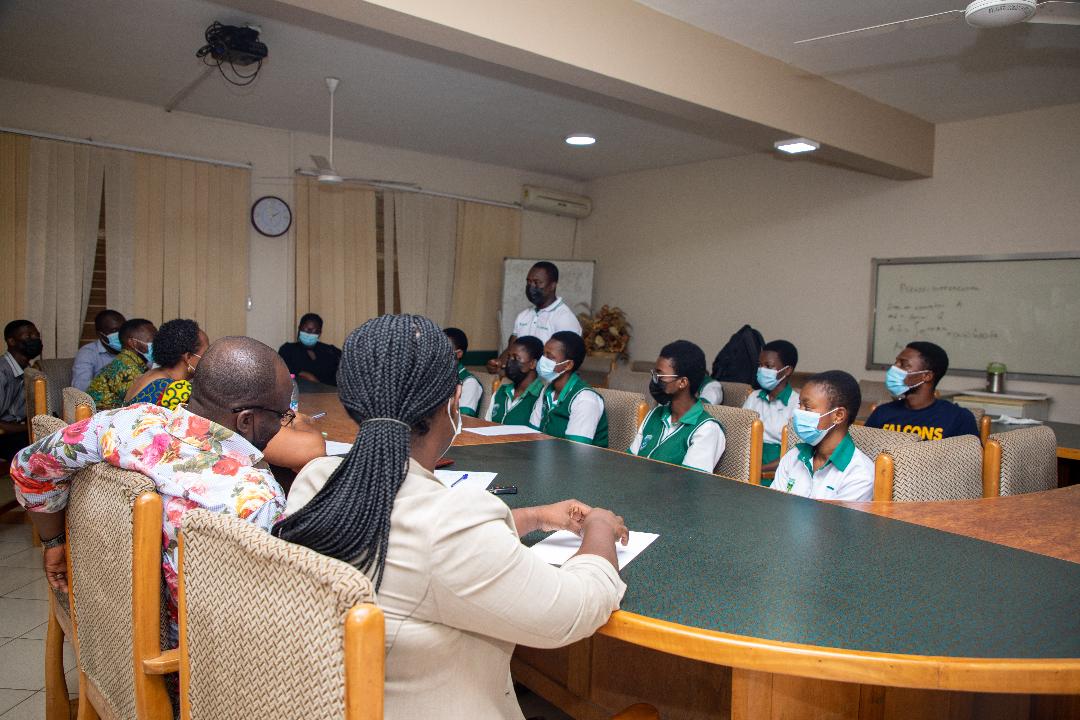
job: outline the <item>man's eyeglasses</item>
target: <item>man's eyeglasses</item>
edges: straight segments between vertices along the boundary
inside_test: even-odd
[[[286,427],[290,426],[296,417],[296,413],[291,409],[284,412],[280,412],[272,409],[261,406],[244,406],[246,407],[232,408],[230,412],[237,413],[249,410],[259,410],[273,414],[278,416],[281,426]]]

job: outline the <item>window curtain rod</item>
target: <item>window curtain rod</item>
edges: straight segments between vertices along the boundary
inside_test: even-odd
[[[49,133],[12,128],[0,127],[0,132],[4,132],[26,136],[105,148],[139,153],[163,157],[207,163],[222,166],[249,170],[253,169],[251,163],[240,163],[162,151],[94,140],[90,138],[78,138]]]

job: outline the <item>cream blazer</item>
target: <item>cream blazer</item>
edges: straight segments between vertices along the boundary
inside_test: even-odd
[[[448,489],[432,474],[411,459],[406,478],[394,502],[385,569],[377,599],[386,621],[386,653],[385,717],[389,720],[433,717],[468,720],[483,718],[523,719],[510,678],[509,662],[516,643],[539,648],[558,648],[592,635],[618,607],[626,587],[610,563],[594,554],[575,557],[559,568],[546,564],[520,542],[509,507],[486,491],[469,488]],[[287,514],[298,511],[322,488],[342,458],[313,459],[296,477],[287,499]]]

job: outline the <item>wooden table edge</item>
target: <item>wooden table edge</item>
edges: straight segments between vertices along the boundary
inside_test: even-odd
[[[690,627],[619,610],[597,633],[662,652],[694,660],[736,668],[834,681],[922,689],[1001,693],[1080,694],[1080,658],[978,658],[900,654],[853,650],[784,642]]]

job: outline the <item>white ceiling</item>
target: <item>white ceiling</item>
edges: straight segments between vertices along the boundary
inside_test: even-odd
[[[951,23],[848,40],[794,46],[793,41],[964,7],[966,0],[637,0],[649,7],[815,74],[822,75],[863,94],[936,123],[1080,102],[1080,26],[1026,24],[993,30],[977,30],[966,25],[961,15]]]
[[[112,0],[106,3],[81,0],[5,0],[0,3],[0,76],[163,106],[203,70],[194,53],[204,43],[203,32],[213,19],[229,24],[258,23],[270,55],[256,83],[244,89],[231,86],[213,75],[180,104],[179,110],[278,128],[326,133],[328,102],[323,78],[330,74],[343,79],[336,95],[336,134],[341,137],[582,179],[751,152],[707,135],[708,130],[693,128],[642,109],[375,32],[362,33],[362,43],[247,14],[199,0]],[[573,149],[562,141],[571,132],[594,132],[600,141],[591,148]],[[339,167],[341,173],[364,175],[363,168]]]

